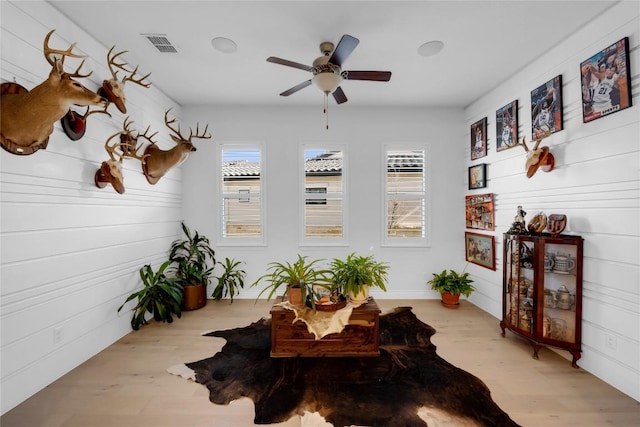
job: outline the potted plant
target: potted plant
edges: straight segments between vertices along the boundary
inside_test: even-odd
[[[190,229],[182,221],[181,225],[185,238],[176,240],[172,244],[170,248],[169,260],[174,263],[174,271],[176,279],[183,285],[184,291],[183,310],[193,310],[201,308],[206,305],[206,296],[207,286],[211,280],[212,273],[216,263],[214,250],[210,246],[209,239],[205,236],[200,234],[196,231],[192,234]],[[211,267],[207,267],[209,259]]]
[[[130,301],[137,298],[137,303],[133,310],[131,325],[134,330],[138,330],[143,325],[148,324],[145,316],[147,312],[153,315],[154,320],[172,323],[174,315],[181,318],[181,307],[183,299],[183,288],[179,281],[172,277],[168,277],[165,273],[172,261],[166,260],[155,273],[150,265],[143,266],[139,271],[140,276],[143,283],[143,289],[131,294],[122,305],[118,308],[118,313]]]
[[[314,293],[314,286],[318,286],[329,289],[331,283],[330,270],[316,268],[317,264],[323,260],[319,259],[308,261],[306,256],[298,255],[297,260],[292,264],[289,262],[270,262],[267,271],[270,271],[257,279],[251,286],[255,286],[264,279],[269,283],[259,294],[258,298],[263,295],[266,291],[270,291],[267,297],[268,301],[275,295],[280,287],[284,285],[285,289],[282,296],[286,295],[290,303],[294,305],[301,305],[306,300],[306,296]]]
[[[229,295],[232,304],[235,293],[239,293],[239,288],[243,288],[246,272],[238,267],[244,262],[230,259],[227,257],[224,262],[217,262],[224,270],[222,274],[216,277],[217,281],[217,284],[213,291],[212,295],[213,299],[217,301]]]
[[[384,262],[376,261],[373,255],[363,256],[352,253],[344,260],[336,258],[331,262],[331,269],[335,285],[340,288],[343,294],[348,295],[352,303],[361,304],[367,300],[370,287],[377,287],[386,292],[387,277],[389,266]]]
[[[472,286],[473,280],[468,277],[470,273],[466,272],[461,274],[453,270],[446,271],[446,269],[439,273],[433,273],[433,277],[428,282],[433,290],[435,290],[441,293],[442,304],[448,308],[457,308],[459,305],[459,298],[461,294],[467,297],[476,289]]]

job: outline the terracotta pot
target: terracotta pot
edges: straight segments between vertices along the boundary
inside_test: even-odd
[[[303,304],[302,297],[302,291],[300,287],[296,287],[294,288],[288,288],[287,293],[287,298],[290,304],[295,305],[301,305]]]
[[[441,295],[442,304],[447,308],[458,308],[459,304],[459,299],[460,295],[458,294],[452,294],[448,292],[442,292]]]
[[[203,283],[198,285],[192,285],[184,286],[183,296],[184,296],[182,307],[182,309],[186,311],[199,309],[205,306],[207,301],[206,294],[206,287]]]

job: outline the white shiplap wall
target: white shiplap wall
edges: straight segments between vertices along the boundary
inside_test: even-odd
[[[492,192],[495,196],[497,272],[475,267],[473,271],[479,290],[470,298],[474,303],[497,317],[501,317],[502,235],[511,225],[519,204],[528,212],[527,221],[538,212],[567,214],[568,222],[565,233],[581,235],[584,239],[583,296],[583,355],[578,365],[640,401],[640,134],[639,126],[640,82],[640,30],[638,1],[618,3],[590,25],[563,41],[514,76],[467,108],[465,116],[468,126],[483,117],[488,116],[488,155],[471,163],[468,151],[465,159],[467,166],[487,162],[488,188],[466,193]],[[519,102],[519,136],[531,141],[530,91],[559,74],[563,80],[564,129],[544,140],[555,157],[555,169],[548,173],[539,171],[529,180],[524,173],[525,151],[519,147],[496,153],[496,110],[515,99]],[[586,124],[582,122],[581,101],[580,63],[623,37],[629,37],[630,49],[633,107]],[[605,345],[611,335],[616,343],[615,349]],[[465,143],[469,146],[470,136],[467,132]]]
[[[69,140],[57,122],[47,148],[27,156],[17,156],[0,149],[1,217],[0,243],[1,247],[1,374],[2,414],[130,331],[130,311],[117,314],[117,308],[140,283],[138,269],[147,262],[156,265],[166,258],[168,246],[178,236],[182,202],[180,169],[172,171],[154,186],[147,183],[138,160],[124,160],[125,192],[122,196],[109,186],[101,190],[94,185],[94,175],[101,162],[109,158],[103,146],[107,138],[121,129],[124,116],[113,106],[109,106],[112,119],[102,113],[89,117],[86,135],[78,141]],[[50,43],[51,47],[66,49],[72,42],[78,42],[75,51],[88,55],[83,71],[94,70],[89,78],[79,80],[90,89],[96,90],[104,79],[110,78],[106,57],[109,46],[102,46],[45,2],[2,2],[1,6],[2,81],[15,81],[29,90],[47,78],[50,68],[42,53],[43,38],[52,29],[56,29]],[[166,148],[171,145],[163,120],[164,110],[173,107],[172,113],[179,117],[181,109],[156,88],[145,89],[133,84],[126,84],[128,114],[135,123],[134,128],[142,131],[148,124],[158,135],[159,146]],[[71,57],[67,62],[68,72],[79,64]],[[115,46],[120,50],[126,50],[127,46]]]

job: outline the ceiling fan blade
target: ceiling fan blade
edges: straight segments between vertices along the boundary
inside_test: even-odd
[[[307,71],[311,71],[312,67],[310,66],[295,62],[287,60],[272,56],[272,57],[267,58],[267,61],[273,63],[287,66],[300,69]]]
[[[337,104],[341,104],[347,101],[348,100],[341,87],[337,87],[335,91],[333,92],[333,96]]]
[[[358,80],[381,81],[389,81],[391,77],[391,72],[387,71],[343,71],[343,77],[348,80]]]
[[[303,82],[281,93],[280,92],[280,96],[288,96],[312,84],[311,79],[308,80]]]
[[[352,52],[359,43],[358,39],[347,34],[342,36],[340,41],[334,50],[328,62],[336,65],[341,66],[346,59]]]

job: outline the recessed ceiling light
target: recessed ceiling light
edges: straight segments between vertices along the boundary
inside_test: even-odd
[[[435,55],[441,51],[444,47],[444,42],[435,40],[437,41],[433,41],[427,42],[421,45],[418,49],[418,53],[422,56],[428,57]]]
[[[223,37],[216,37],[211,40],[212,46],[217,50],[224,53],[233,53],[237,51],[237,44],[233,40]]]

